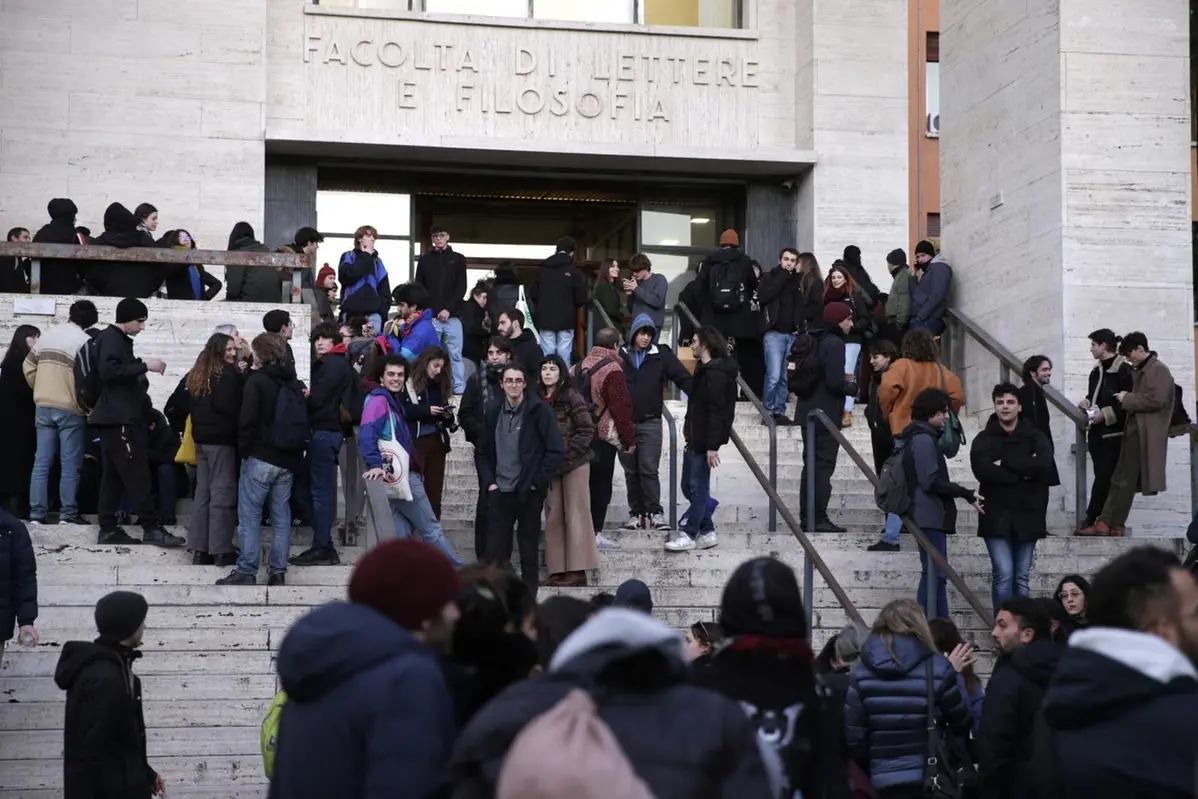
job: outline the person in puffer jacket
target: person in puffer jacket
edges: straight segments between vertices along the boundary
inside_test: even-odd
[[[935,716],[945,735],[969,736],[972,718],[959,689],[955,670],[944,656],[938,653],[926,618],[916,602],[904,598],[890,602],[879,614],[863,647],[860,660],[853,670],[845,702],[846,739],[852,759],[866,772],[883,799],[920,798],[928,749],[927,679],[930,668],[936,701]]]

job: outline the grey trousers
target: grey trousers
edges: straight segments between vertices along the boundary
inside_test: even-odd
[[[213,555],[229,554],[233,552],[233,539],[237,526],[238,484],[238,466],[236,446],[195,444],[197,480],[194,498],[188,524],[188,548],[194,552],[201,552]]]
[[[620,452],[619,459],[626,475],[627,495],[631,515],[661,514],[663,510],[661,502],[661,489],[659,475],[659,467],[663,443],[663,420],[659,417],[636,423],[636,450],[629,454]]]
[[[343,495],[344,520],[347,526],[356,519],[364,515],[365,503],[365,486],[362,476],[364,469],[360,459],[357,438],[357,428],[353,435],[344,437],[339,458]]]

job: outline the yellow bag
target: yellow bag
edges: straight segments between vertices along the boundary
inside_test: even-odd
[[[185,428],[178,451],[175,457],[175,464],[196,465],[196,450],[192,432],[192,420],[189,414],[185,423]]]
[[[283,707],[287,700],[287,696],[284,691],[279,691],[274,698],[269,708],[268,713],[261,726],[260,736],[265,775],[269,779],[273,778],[280,720]]]

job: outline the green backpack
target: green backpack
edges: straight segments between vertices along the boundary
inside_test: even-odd
[[[265,775],[270,780],[273,776],[277,748],[278,733],[282,710],[287,698],[285,692],[281,691],[276,694],[261,727],[261,745]]]

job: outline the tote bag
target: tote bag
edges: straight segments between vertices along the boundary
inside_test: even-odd
[[[184,432],[174,460],[176,464],[190,465],[195,466],[197,462],[195,444],[193,436],[193,426],[190,414],[186,419]]]
[[[525,295],[525,288],[521,285],[518,292],[518,297],[516,307],[524,314],[525,320],[524,329],[530,331],[534,338],[540,337],[535,326],[533,316],[528,302]]]
[[[394,412],[389,410],[388,420],[389,438],[379,438],[378,444],[383,463],[384,474],[383,482],[389,499],[411,501],[413,497],[409,483],[410,458],[406,450],[398,441],[397,432],[399,422]]]

